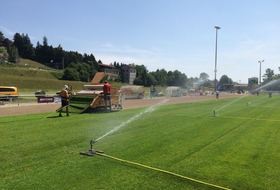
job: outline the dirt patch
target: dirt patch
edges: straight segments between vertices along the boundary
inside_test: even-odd
[[[215,100],[215,96],[213,95],[208,95],[206,96],[189,96],[175,97],[163,98],[143,99],[139,99],[123,100],[122,105],[124,110],[125,109],[130,109],[144,107],[148,107],[156,105],[160,103],[165,104],[163,105],[176,104],[185,103],[189,102],[193,102],[209,100]],[[38,104],[22,104],[10,106],[4,105],[0,105],[0,117],[11,116],[25,115],[29,114],[46,113],[54,112],[60,107],[60,103],[56,103],[40,104],[36,103]],[[240,95],[228,94],[224,94],[226,95],[220,95],[220,99],[235,97],[240,97]]]

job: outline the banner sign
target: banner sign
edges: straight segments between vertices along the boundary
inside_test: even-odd
[[[39,96],[41,97],[37,97],[37,102],[40,103],[47,103],[54,102],[54,97],[49,97]]]

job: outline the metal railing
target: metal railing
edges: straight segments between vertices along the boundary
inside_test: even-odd
[[[60,96],[53,96],[49,95],[45,96],[24,95],[20,95],[17,97],[8,96],[4,97],[2,96],[0,99],[0,106],[18,106],[23,105],[40,104],[59,103],[61,102]]]

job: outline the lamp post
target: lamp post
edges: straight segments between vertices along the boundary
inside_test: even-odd
[[[214,74],[215,72],[214,87],[216,93],[217,90],[217,84],[216,80],[217,66],[217,44],[218,30],[221,29],[220,27],[216,25],[217,26],[213,26],[216,28],[216,38],[215,53],[215,67]]]
[[[259,85],[261,85],[261,63],[265,61],[263,59],[262,61],[258,61],[260,64],[259,79]]]

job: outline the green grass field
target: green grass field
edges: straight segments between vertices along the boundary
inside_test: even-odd
[[[158,105],[153,107],[128,110],[123,110],[118,112],[91,114],[72,114],[68,117],[57,117],[58,113],[50,113],[1,118],[0,127],[1,140],[0,147],[1,156],[0,189],[134,189],[221,189],[225,188],[234,189],[278,189],[280,185],[280,129],[279,109],[280,98],[277,94],[271,98],[262,95],[243,97],[173,105]],[[106,156],[112,156],[113,158],[98,155],[90,156],[83,156],[78,153],[90,150],[90,142],[92,140],[98,140],[92,147],[96,149],[103,150]],[[214,117],[212,111],[217,111]]]

